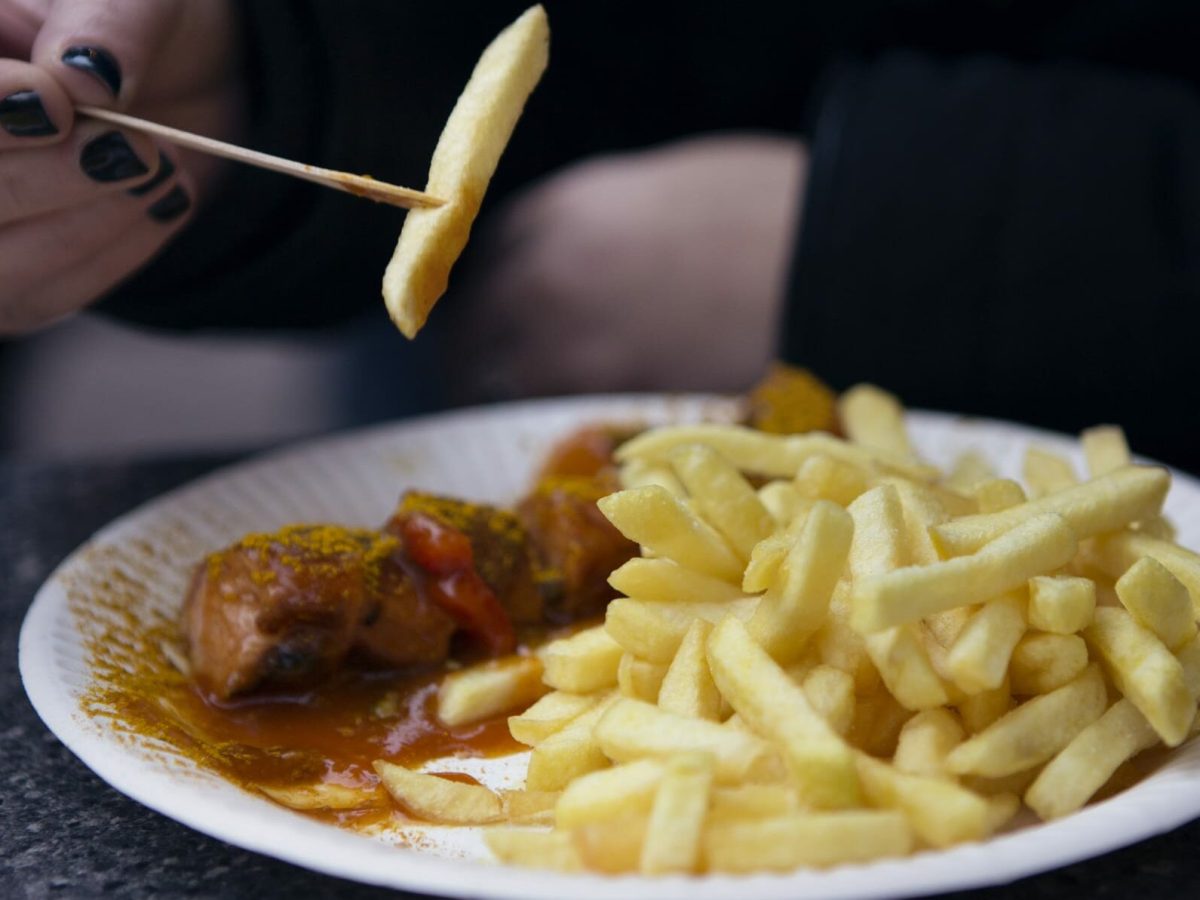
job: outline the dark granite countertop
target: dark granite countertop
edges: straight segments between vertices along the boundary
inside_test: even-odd
[[[17,671],[17,640],[21,621],[38,586],[60,560],[103,524],[149,498],[228,461],[209,458],[121,464],[67,465],[0,463],[0,711],[0,896],[23,898],[63,897],[362,898],[407,896],[317,874],[210,839],[134,803],[99,780],[46,730],[26,700]],[[1200,897],[1200,820],[1166,834],[1099,858],[1000,887],[949,895],[974,900],[1013,900],[1017,898]]]

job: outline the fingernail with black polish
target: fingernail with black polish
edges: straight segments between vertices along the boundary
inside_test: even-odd
[[[148,181],[127,191],[129,195],[136,197],[144,196],[152,192],[174,175],[175,167],[171,159],[160,151],[159,158],[159,168],[155,175]]]
[[[96,181],[106,183],[133,178],[146,174],[150,171],[148,167],[136,154],[124,136],[120,132],[112,131],[100,135],[84,145],[80,157],[80,165],[85,174]]]
[[[166,195],[150,206],[147,211],[151,218],[159,222],[168,222],[180,216],[190,208],[191,200],[183,188],[177,186]]]
[[[110,52],[100,48],[87,46],[73,46],[66,49],[60,60],[66,65],[88,73],[105,85],[115,97],[119,94],[122,78],[119,64]]]
[[[51,121],[43,105],[40,97],[34,90],[17,91],[0,100],[0,126],[11,135],[19,137],[39,137],[57,134],[58,130]]]

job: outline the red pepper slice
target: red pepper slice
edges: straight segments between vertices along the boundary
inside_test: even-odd
[[[497,656],[514,652],[516,645],[515,632],[506,612],[493,591],[477,572],[470,540],[462,532],[423,513],[414,513],[404,519],[401,529],[406,551],[414,563],[433,577],[427,586],[431,598],[449,614],[461,628],[477,640],[488,655]]]

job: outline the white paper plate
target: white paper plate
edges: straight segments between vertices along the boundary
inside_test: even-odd
[[[533,466],[550,444],[579,422],[613,420],[676,421],[729,413],[729,403],[707,397],[614,397],[523,403],[441,415],[312,442],[229,468],[153,501],[106,527],[62,564],[39,592],[22,626],[19,667],[30,700],[49,728],[96,773],[119,791],[179,822],[232,844],[347,879],[449,896],[501,898],[741,898],[813,898],[901,896],[1004,882],[1108,851],[1180,825],[1200,814],[1200,741],[1172,753],[1165,765],[1131,789],[1054,824],[1033,825],[989,841],[882,863],[776,876],[641,879],[559,875],[491,865],[474,829],[428,829],[407,840],[421,850],[398,849],[393,840],[346,832],[285,810],[171,754],[152,741],[120,734],[104,720],[83,716],[78,703],[96,675],[88,666],[84,631],[97,626],[73,614],[71,603],[87,602],[87,586],[126,576],[139,586],[129,596],[135,610],[177,611],[190,569],[201,556],[251,531],[271,530],[296,520],[374,525],[384,520],[402,489],[413,486],[484,501],[509,502],[527,485]],[[980,451],[1005,474],[1017,475],[1024,449],[1031,441],[1068,454],[1083,468],[1073,440],[1008,424],[913,412],[909,424],[916,447],[928,460],[943,466],[967,448]],[[1167,508],[1185,545],[1200,546],[1200,483],[1177,472]],[[523,775],[523,756],[491,761],[459,760],[438,762],[437,769],[468,771],[495,787],[513,783]]]

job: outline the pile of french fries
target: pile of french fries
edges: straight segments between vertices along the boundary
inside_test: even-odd
[[[497,792],[380,762],[375,766],[386,789],[411,814],[430,821],[489,825],[487,845],[503,862],[571,871],[666,873],[745,872],[861,862],[985,839],[1007,825],[1023,804],[1043,819],[1062,817],[1086,804],[1127,760],[1153,745],[1177,746],[1194,732],[1200,680],[1200,556],[1176,545],[1162,511],[1170,476],[1161,468],[1133,465],[1120,429],[1103,426],[1082,436],[1089,477],[1081,482],[1067,460],[1038,449],[1028,451],[1022,485],[994,475],[978,457],[967,455],[947,474],[920,462],[908,441],[899,402],[876,388],[861,385],[842,396],[839,411],[847,441],[822,434],[779,436],[721,424],[648,430],[619,448],[624,488],[599,502],[604,513],[643,553],[611,574],[610,584],[624,596],[610,603],[604,624],[548,644],[537,654],[452,673],[441,690],[441,715],[453,725],[533,704],[508,720],[513,737],[532,748],[524,789]]]

